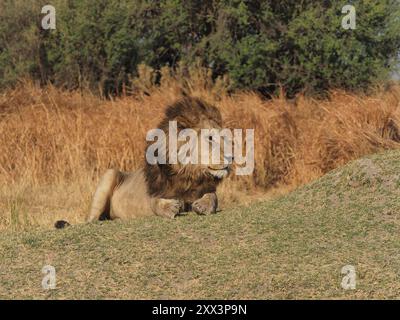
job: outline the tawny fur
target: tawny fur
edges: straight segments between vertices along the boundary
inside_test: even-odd
[[[221,164],[210,166],[199,164],[190,164],[186,165],[178,164],[160,164],[152,165],[146,162],[143,168],[131,173],[124,173],[114,169],[108,169],[101,179],[94,194],[87,222],[103,219],[127,219],[135,217],[157,215],[169,218],[173,218],[181,212],[192,210],[200,214],[216,213],[218,202],[216,189],[222,178],[211,173],[217,170],[226,170],[226,175],[229,171],[229,167],[223,162],[224,153],[221,149]],[[217,108],[199,99],[187,97],[166,108],[165,118],[161,122],[158,127],[166,133],[168,142],[168,127],[169,121],[177,121],[178,131],[187,128],[195,129],[198,133],[202,129],[222,129],[222,123],[221,114]]]

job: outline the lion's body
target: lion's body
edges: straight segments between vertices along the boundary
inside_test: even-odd
[[[149,196],[145,174],[143,168],[131,173],[124,173],[114,169],[108,169],[100,181],[94,194],[88,220],[90,222],[101,219],[128,219],[143,216],[149,216],[157,214],[164,216],[169,215],[163,213],[163,208],[158,212],[155,201],[159,200],[158,205],[168,205],[169,200],[175,201],[176,200],[180,201],[179,213],[191,209],[198,199],[202,199],[203,195],[211,194],[215,195],[215,187],[205,184],[191,186],[187,184],[177,181],[174,188],[169,189],[170,193],[169,198],[165,194],[163,198]],[[210,203],[210,195],[203,200],[209,202],[204,210],[196,210],[200,213],[211,213],[216,211],[218,205],[216,196],[212,198]],[[200,200],[197,205],[201,204]]]
[[[117,218],[126,219],[134,217],[154,215],[150,205],[150,197],[148,193],[143,170],[141,169],[125,175],[122,183],[115,189],[111,199],[110,218],[113,219]]]
[[[131,173],[123,173],[114,169],[109,169],[104,175],[99,183],[93,199],[88,219],[88,222],[102,218],[107,219],[127,219],[140,216],[145,216],[154,215],[150,205],[150,198],[147,191],[143,170],[138,170]]]
[[[215,192],[218,185],[229,172],[229,168],[224,161],[223,151],[220,163],[212,166],[201,164],[150,164],[146,161],[143,168],[131,173],[125,173],[115,169],[108,169],[101,179],[94,194],[88,218],[88,222],[105,219],[129,219],[134,217],[156,215],[172,218],[182,212],[192,210],[200,214],[216,213],[218,202]],[[168,136],[168,123],[176,120],[179,130],[190,128],[199,132],[204,128],[209,129],[220,129],[222,125],[221,115],[217,108],[199,99],[193,98],[184,98],[167,108],[165,117],[158,127]],[[168,150],[168,144],[164,147]]]

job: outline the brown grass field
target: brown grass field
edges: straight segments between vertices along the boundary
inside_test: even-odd
[[[67,91],[49,86],[42,88],[28,81],[21,82],[19,86],[0,94],[0,229],[21,230],[40,226],[51,227],[56,220],[62,218],[74,223],[83,222],[98,178],[106,168],[115,167],[125,170],[132,170],[140,166],[143,160],[145,137],[147,130],[156,127],[165,107],[180,97],[182,84],[171,77],[157,87],[149,85],[141,93],[127,94],[115,99],[103,99],[88,92]],[[256,93],[244,92],[228,94],[217,85],[211,86],[200,76],[185,84],[185,91],[217,105],[222,112],[227,128],[255,128],[255,156],[256,166],[253,176],[231,177],[218,191],[224,207],[248,203],[256,199],[267,198],[290,191],[325,174],[329,171],[361,156],[400,147],[400,86],[378,90],[370,96],[352,94],[340,91],[331,91],[328,99],[317,100],[300,96],[292,101],[277,97],[270,100],[263,100]]]

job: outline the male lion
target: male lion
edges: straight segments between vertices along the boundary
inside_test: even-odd
[[[218,204],[216,193],[216,186],[229,174],[232,157],[224,152],[221,141],[213,141],[210,137],[205,137],[200,134],[201,129],[222,129],[222,119],[219,110],[214,106],[209,104],[198,98],[186,97],[166,108],[165,116],[157,128],[164,131],[167,136],[165,150],[169,150],[168,139],[170,121],[176,121],[178,134],[183,129],[193,129],[197,134],[197,145],[217,143],[220,149],[220,157],[216,164],[203,164],[199,161],[195,164],[169,163],[168,151],[166,164],[151,164],[146,160],[144,167],[132,173],[125,173],[115,169],[109,169],[102,177],[94,194],[87,222],[108,219],[126,219],[139,216],[156,215],[169,218],[173,218],[180,213],[192,210],[199,214],[208,214],[216,212]],[[62,228],[69,223],[62,221],[58,221],[55,227]],[[178,148],[185,142],[178,142]],[[211,158],[213,152],[209,152],[209,157]]]

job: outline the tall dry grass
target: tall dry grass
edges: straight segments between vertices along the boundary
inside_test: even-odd
[[[218,106],[222,112],[227,128],[255,128],[255,170],[252,176],[232,176],[219,190],[223,205],[241,203],[276,193],[285,192],[314,179],[334,168],[363,155],[400,146],[400,87],[377,91],[374,96],[362,96],[339,91],[332,91],[329,99],[321,101],[300,96],[294,101],[277,98],[267,101],[260,98],[257,94],[246,92],[229,95],[225,92],[223,83],[227,79],[221,79],[218,85],[211,84],[210,75],[203,70],[181,77],[164,70],[163,82],[157,87],[145,79],[138,81],[135,93],[111,100],[102,99],[89,93],[63,91],[50,86],[42,89],[30,82],[23,82],[19,87],[0,94],[0,228],[25,228],[37,225],[50,225],[59,218],[67,219],[74,223],[81,222],[87,210],[90,198],[100,174],[107,168],[116,167],[126,170],[132,170],[142,165],[146,131],[155,127],[162,115],[165,107],[180,97],[183,88],[192,95],[199,96]],[[143,70],[143,76],[150,80],[152,70]]]

